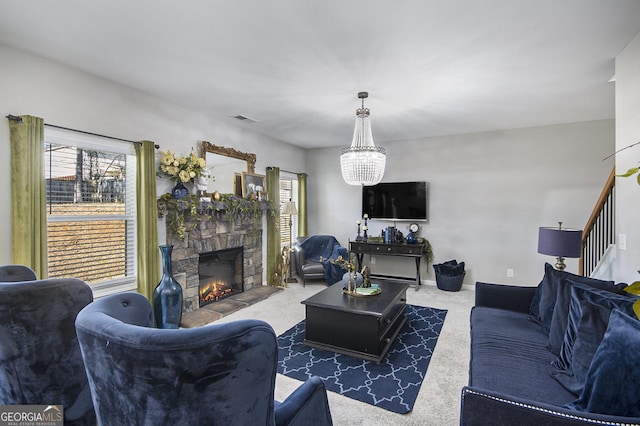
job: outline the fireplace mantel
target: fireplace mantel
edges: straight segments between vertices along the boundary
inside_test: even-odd
[[[157,208],[159,217],[166,217],[167,235],[176,236],[182,242],[187,234],[198,227],[200,222],[205,220],[212,221],[220,220],[227,221],[257,217],[261,217],[266,212],[272,212],[274,207],[271,202],[263,200],[250,200],[231,194],[217,194],[217,198],[213,196],[204,197],[194,194],[189,194],[177,200],[170,192],[159,197],[157,201]]]
[[[174,274],[183,287],[184,313],[199,309],[199,302],[198,289],[199,285],[198,268],[199,254],[224,249],[238,247],[244,247],[244,278],[243,282],[245,291],[262,285],[263,262],[262,255],[262,214],[240,214],[236,212],[232,215],[225,210],[215,211],[210,215],[199,215],[194,218],[188,214],[184,216],[185,226],[189,231],[184,233],[184,239],[172,232],[167,221],[167,243],[173,245],[172,268]],[[245,200],[252,203],[258,202]]]

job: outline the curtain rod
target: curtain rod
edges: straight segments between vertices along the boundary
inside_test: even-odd
[[[283,169],[280,169],[282,172],[289,173],[297,175],[301,174],[300,172],[296,172]]]
[[[65,130],[104,138],[137,144],[141,144],[141,141],[135,141],[96,133],[80,130],[70,128],[52,124],[44,123],[44,126]],[[19,123],[22,123],[23,121],[22,117],[9,114],[5,117],[8,119]],[[155,148],[159,150],[159,145],[155,144]]]
[[[281,169],[279,170],[282,172],[284,172],[297,175],[302,174],[302,172],[297,172]],[[267,169],[269,169],[269,170],[274,168],[274,166],[268,166]]]

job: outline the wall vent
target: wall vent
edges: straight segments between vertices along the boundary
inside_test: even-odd
[[[243,121],[250,123],[257,123],[257,120],[251,118],[243,115],[237,115],[233,117],[238,120]]]

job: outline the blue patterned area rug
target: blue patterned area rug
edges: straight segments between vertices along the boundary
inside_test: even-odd
[[[302,321],[278,337],[279,354],[278,365],[278,373],[303,381],[315,375],[323,379],[328,390],[397,413],[404,414],[412,410],[438,339],[447,311],[433,308],[407,305],[406,309],[407,321],[386,355],[380,364],[335,353],[311,348],[303,344],[305,332],[305,321]]]

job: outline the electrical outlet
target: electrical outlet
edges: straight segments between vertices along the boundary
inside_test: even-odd
[[[625,234],[619,234],[618,238],[618,242],[617,245],[619,250],[623,250],[623,251],[627,249],[627,235]]]
[[[514,275],[514,270],[512,269],[507,269],[507,277],[513,277]]]

